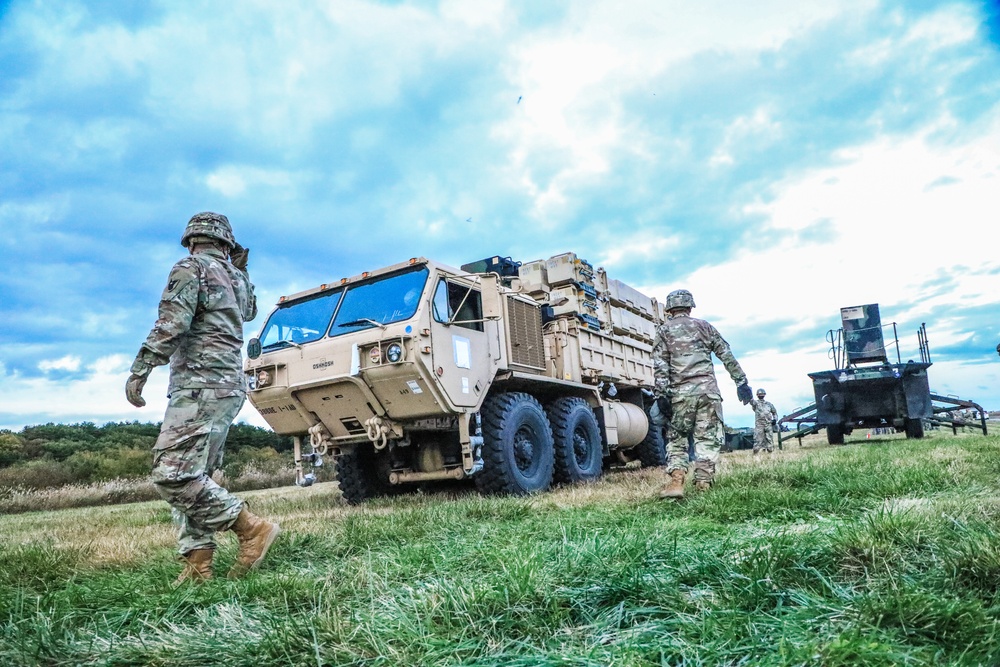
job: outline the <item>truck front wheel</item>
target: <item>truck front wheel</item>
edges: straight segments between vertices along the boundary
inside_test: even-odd
[[[486,400],[481,411],[483,439],[483,469],[475,478],[478,490],[485,494],[525,495],[547,489],[551,484],[554,464],[552,431],[544,410],[539,402],[529,394],[518,392],[507,392],[495,395]]]
[[[577,397],[567,397],[558,399],[548,406],[547,411],[552,428],[555,454],[554,467],[554,479],[561,483],[571,483],[594,480],[601,475],[603,453],[600,429],[593,412],[586,401]]]
[[[387,458],[388,451],[377,452],[369,445],[359,443],[336,458],[335,465],[339,488],[345,500],[352,505],[357,505],[370,498],[391,495],[399,491],[388,482],[389,468]]]

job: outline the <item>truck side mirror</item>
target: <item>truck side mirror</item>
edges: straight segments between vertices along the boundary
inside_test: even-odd
[[[480,274],[480,279],[483,313],[483,320],[499,320],[502,316],[502,297],[500,292],[499,279],[498,275],[494,273]]]

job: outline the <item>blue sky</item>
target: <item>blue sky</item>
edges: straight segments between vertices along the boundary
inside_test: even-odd
[[[917,356],[916,328],[926,321],[933,358],[931,389],[1000,409],[999,309],[1000,279],[1000,23],[996,2],[607,1],[271,2],[19,1],[0,3],[0,305],[0,429],[46,422],[160,420],[165,404],[166,368],[153,372],[145,393],[150,405],[136,411],[122,395],[129,364],[156,317],[156,304],[171,265],[185,253],[178,241],[187,218],[203,209],[224,212],[247,247],[262,313],[246,330],[255,334],[278,296],[422,254],[455,265],[497,253],[528,261],[571,250],[658,299],[679,286],[694,292],[698,315],[713,322],[728,339],[755,386],[764,386],[782,414],[812,401],[808,372],[829,368],[824,332],[839,325],[840,307],[878,302],[884,322],[897,321],[904,360]],[[727,422],[738,427],[752,420],[724,381]],[[240,419],[264,424],[248,405]]]

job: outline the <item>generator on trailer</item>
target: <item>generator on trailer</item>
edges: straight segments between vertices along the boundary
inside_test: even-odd
[[[343,496],[352,503],[402,490],[418,482],[472,478],[483,494],[526,494],[544,490],[552,484],[596,479],[606,467],[636,460],[647,466],[666,463],[663,435],[648,419],[653,383],[652,344],[663,313],[658,303],[570,252],[524,264],[499,255],[454,268],[422,257],[329,283],[280,299],[257,337],[249,341],[246,367],[251,402],[276,433],[294,437],[297,484],[310,485],[316,476],[306,470],[332,456]]]

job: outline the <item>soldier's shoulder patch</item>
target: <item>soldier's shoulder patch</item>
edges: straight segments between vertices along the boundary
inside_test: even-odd
[[[182,292],[189,284],[193,283],[197,284],[198,278],[198,274],[197,267],[182,259],[174,265],[168,277],[167,285],[162,295],[161,299],[172,299]]]

